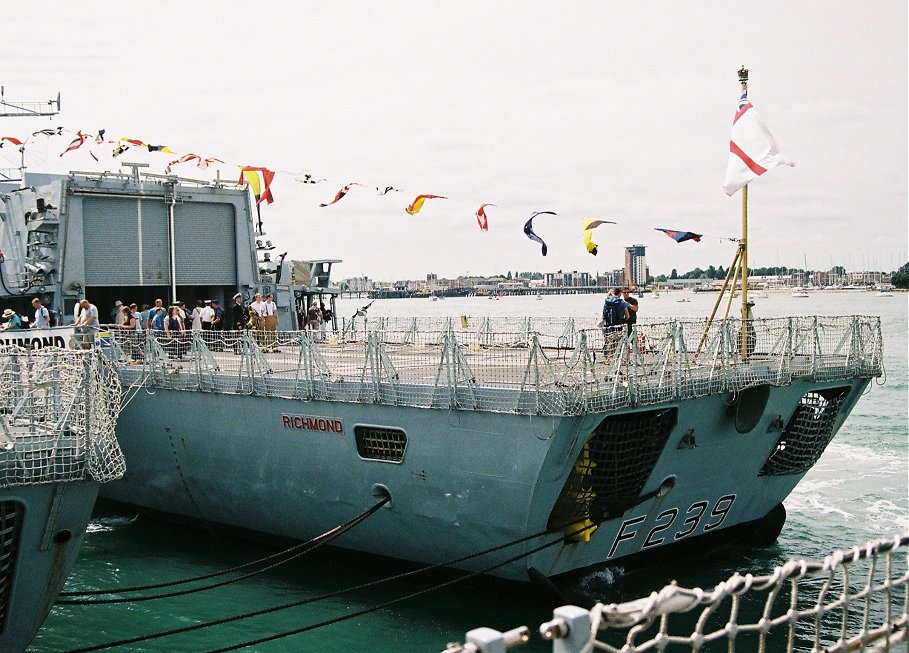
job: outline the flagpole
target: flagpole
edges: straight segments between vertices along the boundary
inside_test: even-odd
[[[741,315],[742,319],[741,340],[741,354],[743,359],[747,357],[747,322],[749,318],[748,303],[748,265],[747,248],[748,226],[748,184],[742,188],[742,233],[740,243],[741,254],[740,258],[741,272]],[[749,72],[743,65],[738,71],[738,77],[743,93],[747,91]]]
[[[707,321],[703,334],[694,355],[696,360],[708,336],[709,332],[717,311],[729,284],[731,278],[733,278],[734,271],[737,271],[741,252],[741,248],[737,248],[732,263],[727,272],[725,279],[710,316]],[[732,295],[734,295],[734,287],[735,283],[733,280],[733,288],[730,295],[730,303]]]

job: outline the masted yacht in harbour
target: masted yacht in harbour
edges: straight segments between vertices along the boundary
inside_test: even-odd
[[[278,330],[194,331],[181,334],[112,330],[99,332],[95,345],[113,361],[121,384],[141,388],[121,411],[116,430],[128,464],[124,478],[103,486],[101,496],[148,509],[291,538],[310,539],[384,500],[385,507],[337,540],[338,547],[426,563],[441,563],[516,580],[557,576],[609,561],[647,560],[728,537],[768,545],[785,525],[783,501],[833,439],[871,379],[882,374],[881,328],[878,317],[809,317],[642,321],[631,330],[602,330],[592,318],[463,319],[337,317],[331,273],[335,260],[299,261],[264,256],[274,248],[257,227],[247,189],[234,183],[141,174],[133,172],[36,177],[4,200],[0,246],[7,254],[5,284],[24,302],[36,295],[57,314],[71,317],[76,300],[86,297],[102,308],[123,297],[139,302],[218,300],[224,308],[271,292],[277,306]],[[325,332],[304,330],[302,320],[313,303],[326,304],[336,316]]]

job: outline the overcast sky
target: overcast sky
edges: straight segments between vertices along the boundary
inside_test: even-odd
[[[31,2],[5,14],[1,69],[7,100],[45,100],[62,92],[63,112],[52,119],[2,119],[0,133],[19,137],[50,125],[133,138],[225,160],[222,176],[238,177],[236,164],[264,166],[279,172],[273,187],[275,203],[262,209],[267,235],[293,258],[343,258],[335,276],[395,279],[518,271],[607,270],[623,266],[624,246],[644,243],[651,274],[731,263],[736,245],[719,239],[740,234],[740,196],[727,197],[722,189],[731,123],[739,92],[735,71],[743,64],[751,70],[750,98],[795,168],[774,169],[750,186],[750,264],[890,269],[907,261],[907,3],[903,0],[875,2],[538,2],[224,2],[118,2]],[[32,171],[114,170],[108,146],[93,148],[102,161],[93,162],[87,148],[59,157],[71,135],[30,143],[28,161]],[[596,231],[599,256],[586,253],[579,225],[586,216],[616,221]],[[532,211],[556,211],[535,219],[535,230],[549,245],[548,257],[521,233]],[[703,242],[676,244],[654,227],[706,233]],[[129,152],[121,159],[147,161],[159,173],[173,155]],[[445,195],[411,217],[403,209],[420,193]],[[363,183],[334,206],[318,208],[349,182]],[[302,185],[285,172],[306,170],[329,181]],[[489,232],[480,232],[473,212],[488,201]],[[0,149],[0,167],[18,164],[14,148]],[[389,185],[403,189],[379,198],[373,187]],[[174,172],[199,178],[205,174],[186,164]]]

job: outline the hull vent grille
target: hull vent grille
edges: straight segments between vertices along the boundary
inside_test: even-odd
[[[402,430],[393,428],[357,425],[354,429],[357,449],[359,456],[366,459],[398,463],[402,461],[407,442],[406,433]]]
[[[7,624],[8,612],[15,572],[21,517],[21,506],[18,502],[10,501],[0,501],[0,633],[5,630]]]
[[[835,420],[849,389],[848,387],[808,392],[802,397],[775,446],[761,470],[759,476],[779,476],[800,474],[808,471],[818,460],[835,434]]]

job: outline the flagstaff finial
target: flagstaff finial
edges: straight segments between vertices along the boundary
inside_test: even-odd
[[[749,78],[749,73],[748,68],[747,70],[744,65],[738,70],[738,76],[739,82],[743,85],[747,85]]]

